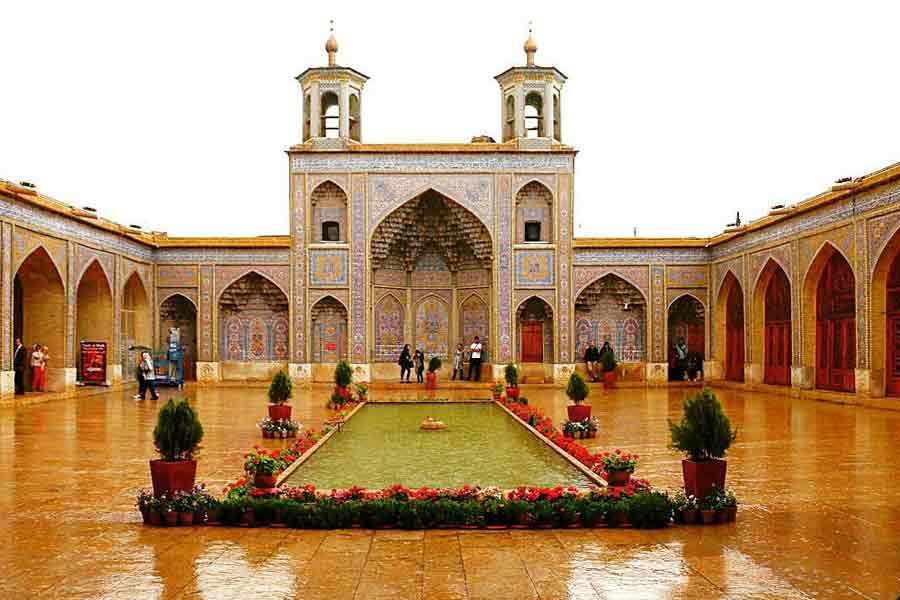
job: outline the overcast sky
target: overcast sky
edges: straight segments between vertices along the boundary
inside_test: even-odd
[[[364,91],[363,133],[365,142],[460,142],[482,132],[499,139],[499,88],[492,77],[510,66],[523,64],[528,21],[533,18],[539,65],[556,66],[569,77],[562,96],[563,141],[576,146],[576,236],[648,236],[706,236],[717,233],[740,211],[745,220],[762,216],[772,204],[795,202],[825,189],[836,177],[861,175],[900,160],[900,2],[562,2],[308,2],[48,2],[33,0],[0,4],[0,179],[33,181],[45,193],[70,204],[95,206],[107,219],[179,235],[255,235],[288,233],[287,147],[299,141],[299,86],[293,78],[306,67],[324,65],[329,18],[335,18],[340,62],[372,77]]]

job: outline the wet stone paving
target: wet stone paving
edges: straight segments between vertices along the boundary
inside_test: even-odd
[[[219,599],[536,598],[896,598],[900,592],[900,462],[896,448],[900,433],[900,413],[790,399],[782,396],[721,390],[719,395],[740,436],[728,456],[728,482],[741,502],[736,523],[645,531],[625,529],[371,531],[367,530],[308,531],[292,529],[203,527],[156,528],[142,525],[133,500],[138,489],[149,486],[148,459],[154,457],[152,435],[158,404],[133,401],[125,390],[0,410],[0,598],[200,598]],[[590,400],[602,426],[597,438],[586,441],[597,450],[620,448],[642,455],[636,476],[649,479],[659,489],[676,490],[681,480],[680,457],[668,449],[667,418],[678,418],[684,389],[593,390]],[[256,443],[275,448],[286,442],[262,439],[255,423],[265,415],[265,388],[223,387],[186,391],[195,401],[206,431],[199,457],[198,478],[217,490],[240,474],[243,452]],[[322,425],[329,386],[298,389],[292,402],[296,417],[307,427]],[[522,393],[560,423],[567,403],[562,390],[525,388]],[[416,393],[371,390],[373,398]],[[473,389],[446,393],[471,397]]]

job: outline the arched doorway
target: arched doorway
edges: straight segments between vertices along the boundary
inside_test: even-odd
[[[113,323],[114,312],[111,287],[106,275],[99,262],[94,260],[84,272],[78,285],[76,299],[76,335],[74,352],[78,379],[82,380],[83,369],[81,363],[80,342],[102,342],[106,344],[107,352],[107,363],[113,351]],[[109,372],[106,379],[109,380]]]
[[[783,269],[772,261],[771,273],[767,275],[768,281],[765,287],[764,310],[764,344],[763,349],[764,371],[764,382],[773,385],[791,385],[791,296],[790,283]]]
[[[35,343],[48,346],[51,358],[48,367],[46,389],[54,391],[62,389],[65,383],[56,375],[64,366],[65,346],[66,300],[63,280],[50,256],[43,248],[39,247],[32,252],[19,267],[14,278],[14,293],[13,326],[14,337],[22,340],[26,353]],[[30,361],[26,361],[25,390],[30,389]]]
[[[855,390],[856,340],[855,321],[855,276],[848,262],[840,252],[830,248],[830,256],[821,268],[816,291],[816,369],[815,375],[816,387],[829,390],[851,392]]]
[[[283,362],[288,360],[288,299],[284,292],[270,280],[255,271],[251,271],[230,284],[224,289],[219,297],[219,356],[221,361],[246,362]]]
[[[182,294],[172,294],[161,303],[159,311],[159,337],[162,346],[167,347],[171,328],[177,328],[183,352],[183,374],[185,380],[196,380],[197,336],[197,311],[193,302]]]
[[[593,339],[600,347],[606,341],[611,345],[618,360],[626,362],[640,362],[644,360],[646,333],[646,302],[642,292],[629,282],[614,274],[607,274],[587,286],[578,294],[575,304],[576,334],[576,359],[580,362],[588,345]]]
[[[147,293],[140,277],[135,271],[127,280],[123,288],[121,315],[121,332],[123,343],[122,362],[123,380],[132,380],[136,378],[137,363],[140,352],[135,348],[144,347],[152,347],[152,317]]]
[[[549,304],[541,298],[532,297],[522,303],[519,307],[516,315],[518,347],[518,361],[524,363],[536,363],[553,362],[553,312]]]
[[[310,316],[312,345],[311,362],[316,363],[336,363],[348,357],[347,348],[348,344],[347,317],[347,311],[343,304],[331,296],[326,296],[313,305]]]
[[[744,303],[743,292],[737,278],[729,271],[724,278],[719,294],[719,299],[717,313],[717,321],[722,324],[724,334],[717,338],[717,347],[721,348],[724,353],[723,360],[724,375],[726,380],[738,382],[744,382],[745,343],[744,338]],[[718,346],[719,339],[723,342],[723,346]]]
[[[885,338],[887,347],[885,379],[887,395],[900,396],[900,252],[894,258],[887,278],[886,301],[886,323]]]
[[[669,379],[674,381],[682,380],[693,372],[701,371],[705,355],[705,310],[703,304],[696,298],[688,293],[676,299],[669,307],[668,321]]]

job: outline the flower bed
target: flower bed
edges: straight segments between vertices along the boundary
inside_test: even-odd
[[[256,425],[261,429],[264,438],[292,438],[296,437],[298,432],[302,427],[300,423],[296,421],[285,419],[274,420],[268,417],[266,417]]]

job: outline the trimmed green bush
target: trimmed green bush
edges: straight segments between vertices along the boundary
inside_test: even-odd
[[[582,403],[587,396],[588,396],[589,390],[583,378],[578,373],[574,372],[570,376],[566,391],[567,395],[576,405]]]
[[[512,363],[510,363],[505,366],[504,373],[504,377],[508,386],[514,388],[518,386],[518,368]]]
[[[334,381],[336,385],[343,387],[349,386],[352,381],[353,372],[348,360],[342,359],[335,368],[334,375]]]
[[[288,375],[283,370],[279,370],[273,377],[268,390],[268,397],[271,403],[278,404],[285,404],[292,396],[292,381]]]
[[[637,494],[630,499],[628,505],[628,515],[629,521],[633,527],[641,529],[662,528],[667,526],[672,519],[673,509],[671,501],[666,494],[658,492]]]
[[[191,460],[198,449],[204,433],[203,428],[196,412],[186,399],[178,399],[170,398],[160,410],[157,423],[153,433],[155,446],[163,460],[168,461]]]
[[[428,366],[428,371],[433,373],[439,370],[442,366],[442,362],[440,358],[434,355],[429,361]]]
[[[669,422],[671,441],[670,447],[686,454],[691,460],[699,462],[724,457],[731,444],[736,438],[737,430],[731,428],[730,421],[722,410],[721,403],[708,386],[701,392],[685,398],[683,405],[684,413],[680,423]]]

